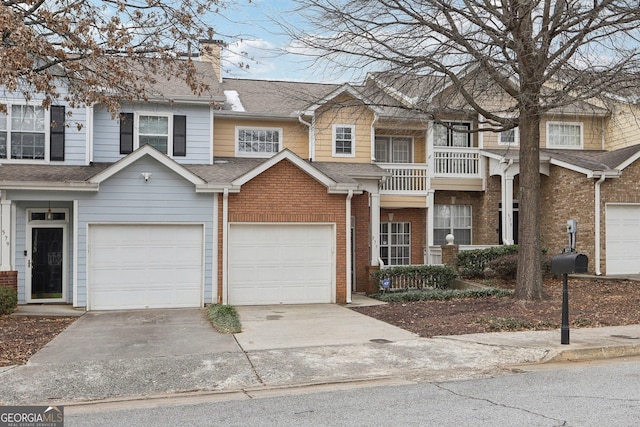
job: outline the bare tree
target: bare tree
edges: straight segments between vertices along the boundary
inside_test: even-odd
[[[544,299],[540,261],[540,197],[539,154],[541,117],[551,110],[563,109],[579,101],[592,99],[604,93],[635,85],[639,62],[638,40],[640,23],[640,9],[635,2],[612,0],[418,0],[301,0],[299,10],[311,24],[311,29],[288,27],[296,42],[313,55],[346,68],[385,70],[380,75],[417,76],[431,74],[443,75],[449,88],[442,96],[433,98],[431,93],[422,93],[407,108],[418,109],[438,121],[442,113],[460,107],[460,100],[478,114],[485,130],[501,131],[518,127],[520,134],[520,194],[519,253],[516,296],[522,299]],[[502,100],[499,104],[487,102],[489,97]]]
[[[39,93],[43,97],[45,106],[61,95],[61,79],[65,79],[66,93],[62,94],[73,104],[104,103],[112,112],[116,112],[118,103],[124,99],[146,99],[157,77],[183,79],[195,94],[207,90],[207,83],[198,77],[193,62],[183,57],[200,38],[207,35],[207,27],[201,17],[217,13],[222,0],[57,0],[1,0],[0,17],[0,56],[2,63],[0,70],[0,82],[8,92],[19,91],[28,99]]]

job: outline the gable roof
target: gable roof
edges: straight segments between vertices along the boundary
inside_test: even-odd
[[[88,179],[88,183],[99,184],[131,165],[143,157],[148,156],[154,159],[183,178],[195,185],[200,185],[205,184],[205,181],[175,161],[159,151],[150,145],[146,144],[130,154]]]

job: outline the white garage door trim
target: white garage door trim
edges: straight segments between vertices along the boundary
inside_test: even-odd
[[[606,204],[606,274],[640,274],[640,204]]]
[[[198,223],[93,223],[87,225],[87,310],[96,310],[202,307],[204,298],[204,268],[205,264],[204,243],[204,224]]]
[[[336,281],[336,229],[334,223],[230,223],[227,256],[227,272],[226,295],[228,304],[238,305],[335,303]],[[263,282],[258,282],[257,278],[261,278]]]

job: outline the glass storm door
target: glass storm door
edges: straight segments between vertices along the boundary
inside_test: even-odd
[[[60,227],[32,227],[31,232],[31,300],[54,300],[63,298],[63,246],[64,228]]]

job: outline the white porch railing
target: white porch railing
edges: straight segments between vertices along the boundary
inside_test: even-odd
[[[378,165],[392,174],[389,178],[388,176],[381,189],[381,194],[410,194],[414,195],[427,194],[428,186],[428,168],[426,164],[406,163],[408,164],[383,164],[379,163]]]
[[[441,176],[476,177],[480,177],[480,158],[478,149],[474,148],[438,147],[434,147],[433,159],[434,165],[434,174],[436,177]]]

